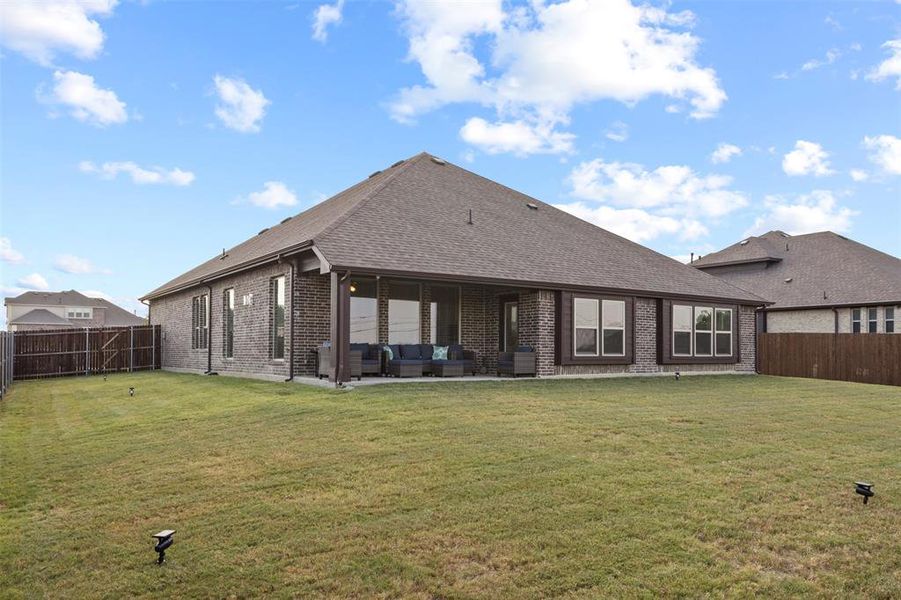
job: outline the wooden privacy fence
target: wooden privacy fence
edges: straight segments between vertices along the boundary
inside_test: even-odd
[[[766,333],[758,335],[758,349],[759,371],[764,374],[838,380],[893,385],[901,385],[901,334],[832,334],[810,333]]]
[[[16,380],[113,372],[159,369],[161,364],[160,338],[160,326],[147,326],[72,329],[16,332],[8,334],[14,339],[13,350],[12,378]]]

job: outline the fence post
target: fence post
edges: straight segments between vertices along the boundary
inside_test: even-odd
[[[129,330],[130,337],[129,348],[130,352],[129,365],[129,372],[133,372],[134,350],[134,327],[130,325]]]
[[[152,353],[151,370],[155,370],[156,361],[155,360],[155,329],[152,324],[150,329],[152,342]]]
[[[90,363],[90,355],[89,350],[90,346],[89,331],[86,326],[84,330],[85,332],[85,376],[89,375]]]

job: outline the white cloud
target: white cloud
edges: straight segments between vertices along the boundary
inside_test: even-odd
[[[627,124],[617,120],[616,122],[612,123],[609,129],[605,133],[606,138],[616,142],[625,142],[629,136],[629,129]]]
[[[806,71],[814,70],[824,66],[833,64],[842,55],[841,51],[836,48],[832,48],[826,52],[824,58],[820,59],[811,59],[801,65],[801,70]]]
[[[50,66],[57,52],[70,53],[81,59],[93,59],[101,52],[104,41],[104,34],[98,22],[92,16],[110,16],[117,4],[117,0],[72,0],[8,1],[0,2],[0,38],[2,45],[44,66]]]
[[[49,289],[49,285],[46,279],[41,275],[36,272],[18,279],[17,285],[28,290],[38,290],[43,291]]]
[[[243,79],[223,77],[217,74],[213,78],[220,104],[215,107],[215,114],[226,126],[237,131],[247,133],[260,131],[261,122],[265,114],[266,108],[271,102],[265,98],[261,90],[254,90]]]
[[[872,69],[866,75],[866,79],[874,81],[881,81],[891,78],[896,78],[896,89],[901,91],[901,39],[897,39],[886,41],[882,46],[891,54],[888,58]]]
[[[0,260],[7,263],[14,264],[19,264],[24,262],[24,255],[13,248],[11,240],[6,237],[0,237]]]
[[[97,273],[104,274],[111,274],[110,270],[97,267],[87,259],[69,254],[64,254],[56,257],[54,267],[59,271],[72,274],[93,274]]]
[[[314,13],[313,20],[313,32],[312,36],[314,40],[324,43],[327,41],[328,29],[329,25],[337,25],[341,23],[343,18],[342,13],[343,12],[344,0],[339,0],[334,4],[324,4],[319,6]]]
[[[869,178],[869,174],[865,170],[859,169],[851,169],[849,173],[852,179],[856,182],[860,182],[865,181]]]
[[[635,7],[627,0],[600,2],[572,0],[550,4],[538,2],[505,7],[500,0],[469,3],[462,10],[459,4],[402,0],[397,9],[409,40],[409,59],[419,64],[426,83],[402,89],[389,107],[392,115],[397,121],[410,122],[421,114],[450,103],[478,103],[495,109],[499,124],[520,123],[534,130],[554,131],[555,126],[568,123],[569,112],[575,105],[609,99],[632,105],[652,95],[662,95],[690,105],[693,118],[714,116],[726,98],[713,69],[698,66],[695,56],[701,39],[682,28],[692,25],[693,15],[687,11],[676,13],[645,5]],[[568,144],[545,145],[567,153]],[[490,56],[480,57],[476,49],[484,47]]]
[[[98,126],[123,123],[128,120],[125,103],[119,100],[116,94],[111,90],[97,87],[92,76],[72,71],[55,71],[54,76],[54,84],[51,94],[45,97],[39,89],[39,98],[45,102],[64,105],[69,108],[70,115],[79,120]]]
[[[523,121],[490,123],[478,117],[473,117],[466,122],[459,132],[463,140],[490,154],[511,153],[520,156],[543,153],[572,153],[573,134],[554,131],[552,127],[546,124],[533,125]]]
[[[742,149],[734,144],[724,143],[720,143],[711,155],[710,159],[712,163],[717,164],[730,162],[733,157],[742,155]]]
[[[99,166],[90,161],[83,161],[78,165],[81,172],[97,174],[104,179],[114,179],[120,173],[127,173],[135,184],[169,184],[179,186],[186,186],[191,184],[196,176],[191,172],[176,168],[168,170],[161,167],[142,168],[132,161],[118,162],[106,162]]]
[[[670,165],[648,170],[641,165],[631,163],[605,162],[601,158],[577,165],[570,175],[569,180],[572,186],[572,195],[577,198],[632,208],[654,209],[662,214],[706,218],[720,217],[746,205],[749,201],[744,194],[728,188],[732,181],[731,177],[716,174],[701,176],[687,166]]]
[[[780,196],[767,196],[764,201],[766,212],[755,220],[754,224],[744,235],[756,235],[776,228],[792,235],[828,230],[838,232],[844,232],[850,228],[852,218],[859,213],[849,208],[838,206],[834,193],[827,190],[815,190],[809,194],[801,195],[794,198],[787,198]]]
[[[863,146],[871,151],[869,155],[869,159],[886,173],[896,175],[901,175],[901,138],[890,135],[880,135],[872,137],[868,136],[863,139]]]
[[[794,150],[784,155],[782,163],[783,171],[787,174],[793,176],[807,175],[824,176],[834,173],[828,161],[829,155],[820,144],[803,140],[796,140]]]
[[[664,235],[678,235],[682,239],[694,239],[709,232],[706,228],[696,220],[684,219],[655,215],[641,209],[617,209],[607,206],[592,207],[582,202],[566,204],[557,204],[556,207],[584,220],[639,243]]]
[[[284,183],[276,181],[267,181],[264,185],[264,190],[250,193],[246,200],[253,205],[269,209],[293,206],[297,204],[297,199],[295,193],[287,187]]]

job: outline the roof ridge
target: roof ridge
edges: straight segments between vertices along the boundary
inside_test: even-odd
[[[366,204],[384,190],[389,183],[395,180],[398,175],[420,160],[425,156],[432,156],[423,151],[403,161],[402,164],[396,166],[393,172],[388,173],[384,180],[366,194],[351,208],[345,212],[311,239],[312,245],[316,245],[318,240],[328,235],[359,210],[362,206]]]

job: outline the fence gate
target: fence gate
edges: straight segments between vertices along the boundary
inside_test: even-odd
[[[4,333],[9,337],[10,365],[10,380],[18,380],[112,372],[159,369],[161,365],[160,325],[148,326],[31,331]],[[4,361],[4,378],[7,367]]]

